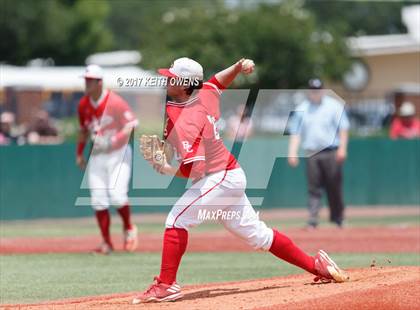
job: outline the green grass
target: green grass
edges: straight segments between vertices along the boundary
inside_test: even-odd
[[[103,256],[88,254],[45,254],[0,256],[0,303],[27,303],[66,298],[114,293],[119,293],[142,290],[151,283],[153,276],[159,272],[160,253],[139,254],[116,253],[109,256]],[[280,261],[269,253],[188,253],[183,259],[179,273],[178,281],[182,284],[192,284],[241,280],[271,277],[302,273],[300,269]],[[379,265],[387,266],[410,265],[420,266],[420,257],[416,254],[338,254],[332,255],[339,265],[345,267],[368,267],[374,258]],[[387,260],[391,260],[391,265]]]
[[[31,221],[1,222],[0,226],[0,237],[55,237],[94,235],[98,233],[94,217],[87,220],[82,220],[78,219],[55,222],[52,220],[48,223],[35,220]],[[400,216],[362,217],[353,217],[346,223],[348,227],[360,227],[408,225],[419,225],[419,218],[415,216],[405,215]],[[282,220],[270,220],[265,222],[272,227],[276,227],[280,229],[298,227],[303,227],[305,223],[305,219],[299,218],[291,218]],[[140,220],[139,229],[140,233],[162,233],[164,225],[164,220],[160,221],[143,223]],[[213,222],[207,222],[194,229],[195,232],[200,232],[213,231],[222,229],[221,225]],[[119,234],[122,229],[119,217],[113,217],[112,226],[112,232]],[[322,226],[329,225],[324,219],[321,223]]]
[[[107,257],[89,254],[53,254],[7,255],[0,256],[0,303],[26,303],[94,295],[126,292],[142,290],[151,283],[153,276],[159,273],[160,253],[146,253],[138,254],[116,253]],[[193,284],[244,280],[302,273],[300,269],[280,261],[270,254],[256,252],[254,253],[189,253],[183,258],[178,279],[181,284]],[[98,231],[94,218],[66,220],[0,222],[0,237],[56,237],[97,235]],[[420,256],[414,253],[392,254],[371,253],[367,254],[332,254],[332,256],[342,267],[368,267],[374,258],[378,265],[413,265],[420,266]],[[394,226],[401,225],[419,226],[419,219],[415,216],[352,217],[346,224],[350,227]],[[163,233],[164,219],[143,222],[140,214],[139,233]],[[282,229],[304,226],[305,219],[296,217],[282,220],[269,220],[266,224]],[[213,231],[223,229],[219,224],[211,222],[195,228],[195,232]],[[112,233],[121,233],[120,219],[113,217]]]

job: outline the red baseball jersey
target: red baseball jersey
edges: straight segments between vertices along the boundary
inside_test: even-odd
[[[133,112],[125,100],[115,93],[111,91],[105,90],[102,96],[96,104],[92,102],[90,96],[85,96],[81,98],[78,109],[79,119],[81,130],[89,132],[92,140],[98,135],[109,137],[112,143],[112,149],[117,149],[123,146],[128,141],[128,137],[122,136],[117,134],[126,126],[129,125],[136,126],[138,122]]]
[[[217,122],[220,117],[220,98],[221,92],[224,88],[213,76],[209,81],[205,82],[197,95],[184,102],[180,103],[168,101],[166,105],[166,112],[167,116],[164,137],[176,150],[177,158],[180,163],[180,172],[186,177],[190,177],[194,179],[199,179],[205,175],[225,170],[230,170],[240,167],[234,156],[228,151],[223,142],[217,127]]]
[[[391,124],[390,133],[390,137],[393,139],[403,138],[404,139],[414,139],[420,137],[420,120],[414,118],[409,121],[403,122],[402,118],[396,117]]]

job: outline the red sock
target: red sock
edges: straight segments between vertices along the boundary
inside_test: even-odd
[[[121,217],[123,224],[124,230],[127,230],[132,228],[132,226],[130,216],[130,206],[127,204],[117,209],[118,212]]]
[[[166,228],[164,235],[163,246],[161,268],[159,278],[163,283],[171,285],[172,283],[176,281],[176,276],[179,265],[182,257],[185,252],[187,246],[188,240],[188,233],[185,229],[175,228]]]
[[[288,237],[274,229],[273,230],[273,242],[269,251],[276,256],[280,258],[307,271],[316,275],[314,258],[310,256],[305,253],[292,242]]]
[[[110,215],[108,210],[101,210],[95,212],[97,220],[103,240],[108,244],[112,246],[110,235]]]

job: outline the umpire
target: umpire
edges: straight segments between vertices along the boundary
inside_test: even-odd
[[[330,96],[326,95],[322,81],[316,78],[308,81],[309,88],[306,100],[299,104],[291,120],[288,156],[288,162],[291,167],[295,167],[299,164],[298,151],[300,143],[305,153],[309,200],[308,204],[309,212],[308,229],[316,228],[318,224],[318,216],[321,205],[322,188],[326,190],[330,212],[330,221],[341,228],[344,220],[344,205],[342,191],[342,165],[346,158],[348,137],[349,122],[342,103]]]

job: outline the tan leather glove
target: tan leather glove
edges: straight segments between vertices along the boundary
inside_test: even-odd
[[[172,161],[173,156],[174,152],[173,153],[173,148],[169,143],[162,140],[156,135],[142,135],[140,138],[140,151],[145,159],[153,165],[156,166],[163,166],[167,163]]]

